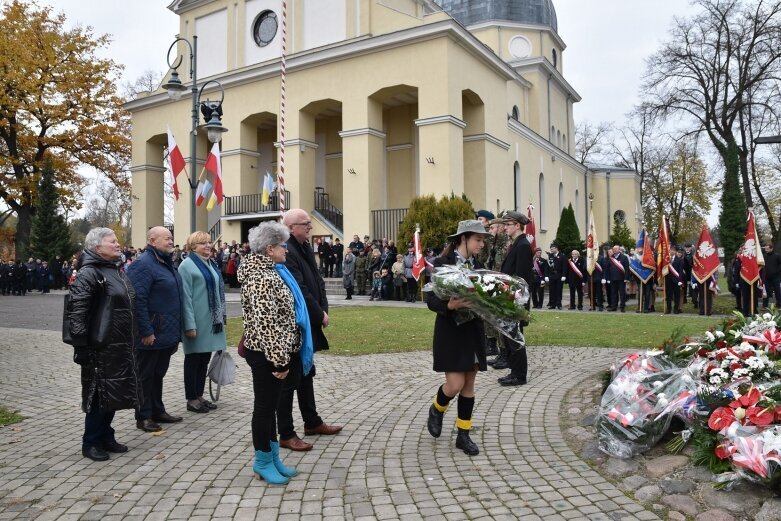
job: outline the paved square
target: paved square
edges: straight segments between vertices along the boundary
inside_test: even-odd
[[[306,437],[316,445],[309,453],[282,452],[284,461],[302,472],[285,487],[272,487],[253,479],[250,425],[252,399],[250,372],[243,360],[238,359],[237,383],[223,389],[217,410],[208,414],[186,413],[183,392],[181,351],[174,355],[166,381],[165,401],[169,411],[186,417],[157,436],[136,430],[132,410],[118,413],[113,424],[119,440],[131,449],[102,464],[82,458],[80,448],[83,425],[78,367],[71,361],[72,350],[55,331],[0,328],[0,403],[22,412],[25,422],[0,429],[0,519],[230,519],[331,520],[588,519],[659,519],[601,477],[567,447],[559,427],[559,409],[566,391],[587,376],[605,368],[621,352],[608,349],[531,347],[529,384],[518,388],[500,388],[493,370],[478,377],[474,436],[482,452],[472,459],[454,448],[455,407],[445,417],[452,429],[435,441],[425,429],[427,407],[443,377],[431,371],[431,352],[350,357],[316,355],[318,409],[326,422],[346,425],[343,433],[332,437]]]

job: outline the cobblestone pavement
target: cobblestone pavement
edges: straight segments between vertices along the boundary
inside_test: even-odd
[[[489,519],[657,519],[654,513],[645,510],[580,460],[565,444],[559,424],[559,409],[566,391],[587,376],[600,370],[621,353],[609,349],[530,348],[530,383],[518,388],[499,388],[494,371],[478,376],[474,437],[482,451],[472,459],[454,448],[455,433],[446,431],[437,441],[425,429],[426,410],[442,377],[430,370],[430,352],[352,357],[318,356],[316,386],[320,413],[328,423],[345,424],[344,432],[334,437],[306,437],[316,445],[310,453],[283,452],[283,460],[302,471],[287,487],[271,487],[252,478],[250,426],[252,395],[249,368],[239,359],[236,384],[223,389],[218,410],[202,415],[184,411],[181,351],[175,355],[166,381],[165,398],[170,413],[185,415],[185,420],[156,436],[136,430],[131,411],[119,411],[114,421],[118,440],[129,445],[131,450],[104,463],[91,462],[80,455],[80,438],[83,427],[77,366],[70,361],[71,351],[54,331],[0,328],[0,402],[28,417],[22,423],[0,429],[0,519],[175,519],[350,520],[421,519],[430,520]],[[446,425],[454,426],[455,407],[446,414]]]

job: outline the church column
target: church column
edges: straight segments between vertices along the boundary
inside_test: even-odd
[[[382,104],[369,98],[357,99],[348,97],[343,106],[343,130],[339,134],[342,139],[343,188],[344,200],[344,237],[350,237],[354,234],[372,234],[371,209],[386,209],[385,176],[385,134],[382,130]]]
[[[285,187],[290,193],[290,199],[287,203],[287,208],[301,208],[310,213],[314,208],[315,170],[316,149],[318,145],[315,141],[315,119],[313,115],[303,111],[297,111],[297,125],[290,128],[290,135],[298,137],[287,137],[285,144]],[[279,142],[274,144],[279,148]]]
[[[447,114],[430,117],[425,117],[415,120],[419,132],[418,143],[418,166],[420,174],[420,195],[433,194],[438,197],[452,193],[459,197],[464,191],[463,129],[467,126],[465,122],[452,114]],[[424,107],[420,107],[420,113],[425,114]]]

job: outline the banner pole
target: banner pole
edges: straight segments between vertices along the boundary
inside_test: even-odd
[[[663,307],[665,315],[667,313],[666,292],[666,276],[665,274],[662,278],[663,293],[664,309]]]

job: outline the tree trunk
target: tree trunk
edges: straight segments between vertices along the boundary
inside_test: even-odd
[[[746,228],[746,214],[745,199],[740,186],[740,157],[737,144],[734,138],[726,140],[725,147],[719,148],[725,167],[725,174],[721,202],[721,210],[719,218],[719,232],[721,245],[725,250],[725,264],[731,264],[734,255],[744,241]]]
[[[24,260],[24,258],[27,254],[30,238],[33,214],[32,207],[25,205],[19,208],[17,212],[17,219],[15,239],[15,244],[16,258]]]
[[[739,159],[741,179],[742,179],[743,191],[747,208],[753,208],[753,198],[751,190],[752,183],[749,177],[748,166],[748,159],[746,151],[743,147],[738,147],[737,150]]]

